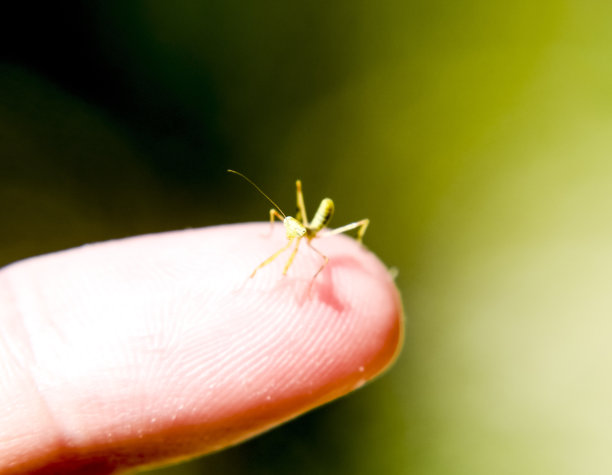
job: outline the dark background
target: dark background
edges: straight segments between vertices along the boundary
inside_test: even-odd
[[[0,34],[0,264],[87,243],[145,233],[267,218],[268,204],[226,168],[244,171],[290,213],[294,205],[294,180],[301,177],[310,210],[326,195],[336,202],[335,226],[366,217],[372,221],[365,242],[390,266],[397,266],[408,321],[405,351],[387,375],[357,392],[246,443],[202,459],[157,472],[169,474],[534,474],[610,474],[612,352],[609,348],[612,270],[612,4],[590,0],[493,3],[482,0],[459,1],[219,2],[13,2],[3,7]]]

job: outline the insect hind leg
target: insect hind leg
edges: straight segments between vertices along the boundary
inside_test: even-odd
[[[298,218],[304,226],[308,226],[308,220],[306,212],[302,189],[302,185],[301,180],[296,180],[296,192],[298,212]]]
[[[351,223],[341,227],[334,229],[325,234],[325,236],[329,236],[346,232],[354,229],[359,228],[357,238],[358,242],[362,242],[365,232],[369,224],[369,219],[364,219],[359,221]]]

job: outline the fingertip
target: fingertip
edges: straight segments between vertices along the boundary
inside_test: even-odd
[[[313,283],[313,276],[321,264],[321,257],[303,246],[285,277],[281,274],[287,257],[281,256],[249,278],[254,268],[287,242],[279,226],[271,238],[260,237],[270,223],[253,223],[149,235],[91,245],[18,263],[6,273],[12,282],[37,362],[34,378],[48,410],[61,426],[61,439],[45,438],[45,444],[29,444],[22,453],[45,460],[57,453],[63,458],[107,455],[119,466],[131,466],[206,453],[243,440],[358,387],[387,368],[400,351],[403,331],[401,300],[392,278],[377,256],[346,235],[317,240],[317,247],[330,261]],[[22,415],[24,423],[37,423],[27,414]]]
[[[260,352],[279,364],[273,370],[276,380],[312,396],[310,403],[317,404],[351,391],[386,370],[397,357],[402,346],[404,328],[401,296],[387,267],[367,248],[350,237],[338,235],[316,241],[317,249],[329,259],[322,272],[316,274],[321,265],[321,257],[304,246],[295,258],[287,276],[281,275],[287,256],[281,256],[262,269],[236,294],[237,304],[243,306],[241,311],[258,322],[258,335],[276,334]],[[244,268],[242,275],[271,255],[286,242],[280,228],[273,238],[249,238],[242,248]],[[239,225],[238,232],[241,236],[260,236],[259,223]],[[291,364],[287,369],[281,365],[291,355]],[[237,231],[234,229],[218,229],[221,233]],[[320,388],[322,392],[317,395],[314,387]],[[300,387],[300,380],[307,383]]]

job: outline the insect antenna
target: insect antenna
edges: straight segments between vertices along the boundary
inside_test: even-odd
[[[234,170],[228,169],[227,172],[232,173],[242,177],[243,178],[248,182],[260,193],[278,210],[283,217],[284,218],[286,218],[286,216],[277,204],[265,193],[250,179],[243,174],[239,172]]]

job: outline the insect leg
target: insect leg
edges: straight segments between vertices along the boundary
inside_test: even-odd
[[[294,259],[297,253],[301,239],[301,237],[298,237],[297,240],[296,245],[289,258],[285,266],[283,273],[285,276]]]
[[[324,261],[320,268],[318,270],[314,275],[312,279],[313,283],[316,278],[319,274],[320,274],[327,264],[329,260],[329,258],[320,251],[317,249],[308,241],[308,244],[310,247],[312,249],[322,257]]]
[[[362,219],[364,220],[357,221],[333,230],[332,230],[324,235],[327,236],[338,234],[346,232],[359,227],[357,238],[358,242],[362,242],[363,236],[369,224],[369,219]]]
[[[292,238],[288,243],[275,253],[264,261],[256,268],[255,269],[250,276],[250,278],[254,277],[257,271],[270,263],[275,259],[290,246],[293,240]]]
[[[269,235],[271,235],[273,231],[274,218],[277,217],[280,221],[284,221],[283,217],[280,215],[276,209],[272,208],[269,213],[270,215],[270,230],[268,234]]]
[[[301,180],[297,180],[296,183],[297,205],[298,207],[300,217],[303,225],[306,227],[308,226],[308,220],[305,207],[303,195],[302,190]]]

